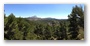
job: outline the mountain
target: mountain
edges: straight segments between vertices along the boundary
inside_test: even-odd
[[[27,20],[25,21],[32,22],[33,22],[37,24],[42,24],[46,25],[49,24],[51,26],[56,23],[58,23],[56,25],[58,26],[60,22],[64,22],[62,21],[67,22],[68,22],[67,19],[62,19],[50,18],[51,17],[46,18],[42,18],[35,16],[30,17],[24,18]]]
[[[42,19],[37,17],[37,16],[34,16],[26,18],[29,20],[35,20],[33,21],[40,20]]]
[[[57,21],[61,21],[66,20],[68,19],[58,19],[49,17],[47,18],[40,18],[36,16],[34,16],[26,18],[31,21],[55,21],[53,20]]]

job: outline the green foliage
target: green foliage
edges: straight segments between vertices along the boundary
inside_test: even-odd
[[[84,38],[84,10],[83,12],[82,7],[75,6],[75,8],[74,6],[70,15],[68,15],[68,19],[66,20],[54,20],[50,19],[46,20],[42,20],[38,21],[39,20],[35,21],[31,21],[26,18],[18,17],[18,18],[13,15],[15,14],[11,13],[7,18],[5,13],[4,16],[4,39],[7,40],[80,40]]]
[[[79,32],[80,26],[84,28],[84,13],[81,7],[75,6],[75,8],[74,6],[70,15],[68,15],[69,19],[68,20],[70,21],[69,30],[68,32],[70,33],[70,39],[73,39],[71,40],[75,39],[74,40],[77,39],[78,39]],[[83,30],[82,29],[82,31],[83,31]]]

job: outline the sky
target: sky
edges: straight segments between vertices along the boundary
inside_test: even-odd
[[[84,8],[84,4],[4,4],[4,8],[6,16],[10,15],[12,13],[17,17],[29,17],[36,16],[42,18],[47,18],[47,17],[59,19],[67,19],[68,17],[67,16],[71,13],[72,9],[75,5],[82,6],[83,10]]]

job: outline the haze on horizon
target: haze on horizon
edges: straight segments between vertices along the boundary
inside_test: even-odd
[[[4,8],[6,16],[10,15],[12,13],[17,17],[25,17],[23,18],[28,17],[36,16],[42,18],[48,18],[48,17],[52,18],[61,19],[67,19],[68,17],[67,16],[71,13],[72,9],[75,5],[82,6],[83,10],[84,8],[84,4],[4,4]]]

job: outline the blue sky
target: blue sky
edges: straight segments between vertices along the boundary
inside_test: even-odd
[[[81,5],[84,9],[84,5],[82,4],[4,4],[4,8],[6,16],[10,15],[12,13],[17,17],[30,17],[36,15],[37,17],[44,18],[48,17],[60,19],[65,19],[69,18],[67,17],[71,12],[73,7],[76,5],[80,6]]]

